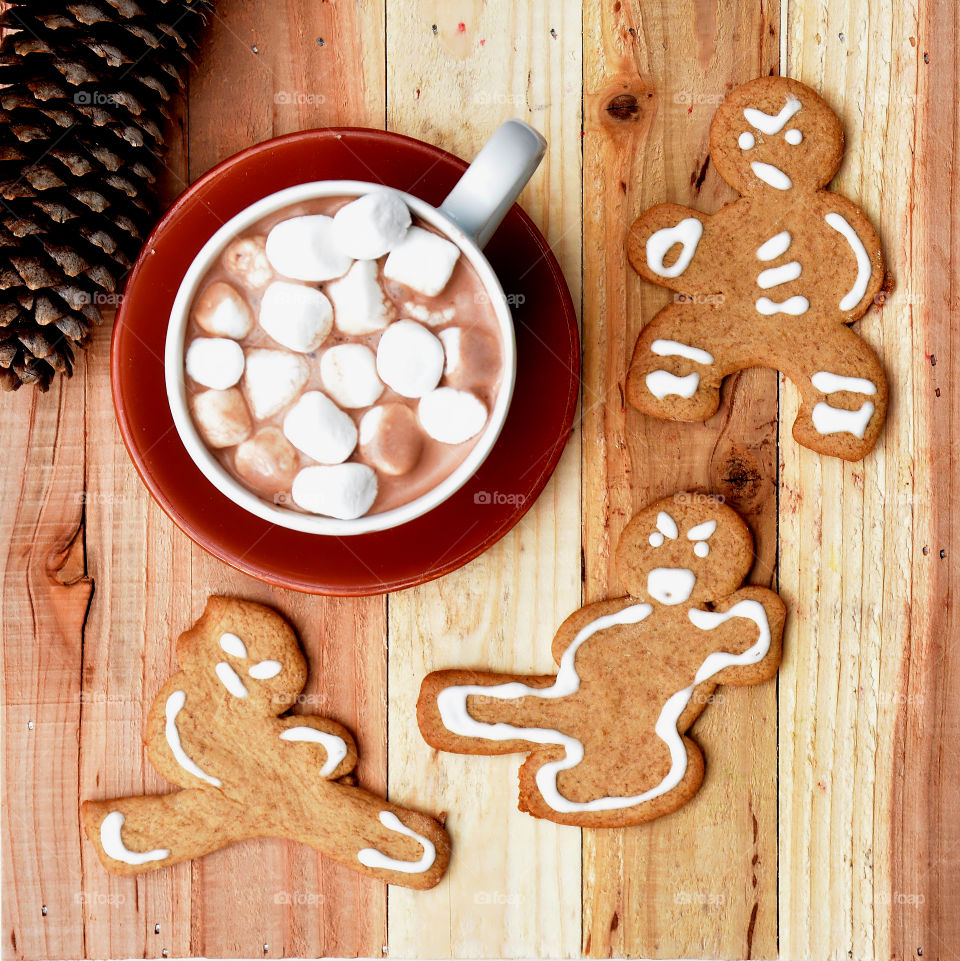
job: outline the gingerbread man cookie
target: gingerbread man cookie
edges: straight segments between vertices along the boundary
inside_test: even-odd
[[[555,822],[592,827],[619,827],[642,823],[674,811],[697,793],[705,772],[702,752],[686,732],[708,703],[717,684],[752,685],[773,677],[779,664],[785,609],[777,594],[760,587],[740,587],[753,562],[752,537],[745,523],[731,508],[703,495],[679,495],[651,504],[632,519],[621,536],[616,555],[619,573],[630,595],[588,605],[571,615],[557,631],[551,652],[560,669],[556,676],[507,675],[473,670],[444,670],[429,674],[423,682],[418,703],[418,722],[425,740],[436,749],[466,754],[529,753],[520,770],[520,810]]]
[[[170,794],[84,802],[80,808],[84,827],[106,869],[125,876],[199,857],[238,841],[259,836],[295,839],[358,871],[398,885],[424,889],[436,885],[448,865],[450,844],[446,832],[435,820],[384,800],[343,780],[357,764],[357,748],[348,730],[328,719],[306,715],[281,715],[295,702],[307,679],[306,662],[291,626],[275,612],[263,605],[222,597],[211,597],[200,620],[178,640],[177,657],[182,669],[162,687],[148,714],[145,743],[153,766],[182,790]]]
[[[733,372],[758,365],[780,370],[798,387],[802,403],[792,431],[798,443],[821,453],[856,461],[869,453],[878,438],[887,407],[887,382],[875,352],[847,326],[862,317],[882,287],[886,272],[878,236],[863,212],[845,197],[823,189],[837,172],[844,147],[840,121],[825,101],[808,87],[789,78],[765,77],[736,88],[718,110],[710,131],[711,158],[721,176],[743,196],[711,216],[676,204],[659,204],[640,216],[630,230],[627,256],[642,277],[684,295],[660,311],[642,331],[635,348],[625,390],[632,406],[660,418],[691,421],[705,420],[717,410],[721,380]]]

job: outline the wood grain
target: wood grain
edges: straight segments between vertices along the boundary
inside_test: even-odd
[[[490,551],[460,571],[428,585],[390,597],[390,792],[446,810],[456,852],[446,879],[435,890],[415,895],[398,888],[390,890],[390,953],[434,957],[563,956],[577,954],[580,940],[580,832],[533,819],[517,811],[517,757],[471,758],[437,754],[424,744],[416,727],[415,705],[421,679],[430,669],[461,665],[489,665],[496,669],[540,672],[553,670],[550,645],[554,629],[580,602],[579,439],[574,437],[546,491],[516,529]],[[550,142],[549,155],[520,200],[556,251],[576,301],[579,297],[580,249],[579,155],[580,15],[574,4],[524,5],[499,0],[485,3],[443,3],[391,2],[388,9],[388,117],[390,129],[423,138],[469,159],[502,120],[515,115],[540,129]]]
[[[656,421],[624,407],[622,383],[637,333],[666,301],[666,292],[641,283],[626,263],[624,240],[629,224],[642,209],[665,199],[712,211],[734,196],[709,165],[707,135],[714,112],[729,87],[775,69],[779,56],[778,5],[754,2],[653,4],[625,2],[584,7],[584,289],[592,294],[584,303],[584,543],[588,602],[620,592],[611,557],[620,530],[636,509],[659,496],[689,489],[716,491],[748,518],[758,543],[754,582],[771,583],[776,543],[776,374],[750,370],[726,385],[721,409],[705,426]],[[770,957],[776,955],[776,702],[773,684],[722,692],[692,730],[708,758],[706,782],[694,801],[672,816],[630,831],[584,832],[584,952],[594,956],[616,954],[658,957]]]

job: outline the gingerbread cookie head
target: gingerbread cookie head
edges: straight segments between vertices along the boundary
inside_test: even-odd
[[[711,127],[710,140],[711,156],[722,178],[743,195],[781,195],[792,190],[806,192],[821,189],[832,179],[839,167],[843,151],[843,133],[839,118],[820,96],[804,84],[784,77],[763,77],[744,84],[733,91],[719,108]]]
[[[192,628],[180,636],[177,647],[177,659],[187,677],[221,704],[228,704],[231,710],[267,716],[281,714],[293,704],[306,683],[307,665],[293,630],[284,618],[262,605],[239,603],[232,598],[210,597],[202,616]]]
[[[616,558],[620,577],[629,594],[656,605],[700,604],[719,599],[734,592],[742,584],[753,563],[752,536],[747,526],[738,514],[719,500],[709,496],[695,493],[681,493],[655,502],[636,514],[624,530],[618,543]]]

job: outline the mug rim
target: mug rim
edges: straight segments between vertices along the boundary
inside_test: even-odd
[[[516,343],[512,312],[497,275],[475,240],[431,204],[404,191],[375,182],[338,179],[305,182],[273,192],[244,208],[219,227],[197,252],[181,280],[169,315],[164,354],[164,378],[168,403],[177,433],[192,461],[216,489],[242,509],[285,528],[324,536],[350,536],[392,529],[417,518],[443,503],[475,475],[497,442],[509,410],[516,379]],[[482,434],[462,462],[442,480],[419,497],[386,511],[347,520],[298,511],[270,503],[240,483],[222,466],[203,441],[189,413],[183,357],[190,306],[209,267],[235,237],[265,215],[305,200],[334,196],[359,197],[376,190],[389,190],[401,196],[412,212],[454,242],[474,267],[495,311],[502,342],[503,366],[500,386]]]

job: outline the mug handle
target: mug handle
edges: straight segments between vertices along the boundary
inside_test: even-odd
[[[480,248],[484,247],[535,171],[544,155],[547,144],[542,135],[532,127],[516,118],[503,123],[486,142],[474,160],[438,209],[472,238]]]

